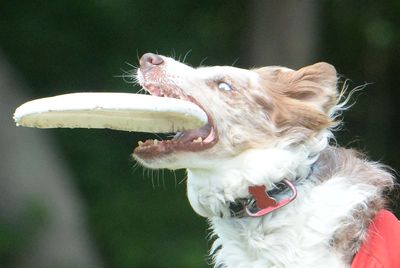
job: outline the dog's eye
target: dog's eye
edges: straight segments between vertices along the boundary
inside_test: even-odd
[[[230,84],[224,82],[220,82],[218,85],[218,87],[220,90],[227,91],[231,91],[232,89],[231,85],[228,85]]]

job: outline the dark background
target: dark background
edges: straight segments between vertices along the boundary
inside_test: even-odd
[[[144,171],[131,160],[130,155],[137,142],[150,135],[103,130],[30,130],[13,126],[12,114],[17,105],[34,98],[80,91],[105,91],[136,92],[140,88],[119,77],[125,72],[130,72],[138,63],[138,57],[146,52],[156,52],[177,58],[187,56],[185,61],[192,65],[233,65],[245,68],[267,65],[284,65],[295,68],[321,61],[327,61],[335,66],[343,79],[349,79],[350,88],[369,83],[363,92],[357,95],[357,104],[344,114],[345,124],[336,135],[340,145],[357,148],[369,154],[371,158],[400,170],[399,141],[400,132],[398,112],[400,75],[400,1],[277,1],[227,1],[147,0],[83,1],[74,0],[34,1],[0,1],[0,60],[5,78],[0,83],[0,98],[8,110],[2,112],[3,118],[0,125],[2,158],[0,212],[0,267],[90,267],[83,264],[87,258],[93,267],[207,267],[206,255],[210,245],[206,222],[191,210],[185,194],[184,171],[177,171],[175,175],[169,171]],[[74,253],[75,246],[68,246],[67,240],[55,239],[49,244],[41,240],[49,228],[59,234],[64,231],[56,229],[63,224],[53,224],[52,211],[47,208],[52,202],[57,203],[60,196],[77,205],[82,213],[75,217],[85,234],[76,236],[82,248]],[[44,136],[39,147],[51,146],[57,153],[51,154],[50,161],[57,160],[67,174],[58,192],[47,199],[40,199],[53,190],[50,182],[31,181],[30,188],[14,174],[26,169],[25,176],[48,169],[55,170],[49,181],[58,180],[55,166],[43,159],[41,168],[34,162],[43,158],[31,146],[39,143],[28,137],[20,152],[13,149],[21,132]],[[24,189],[24,197],[15,202],[12,189]],[[65,223],[61,209],[54,210],[61,223]],[[26,154],[24,160],[12,160],[14,154],[19,156]],[[13,127],[15,134],[3,134]],[[39,248],[49,248],[42,253],[36,253]],[[13,83],[2,83],[12,76]],[[36,187],[35,193],[30,193],[31,187]]]

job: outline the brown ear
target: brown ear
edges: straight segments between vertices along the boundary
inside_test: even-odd
[[[257,70],[263,80],[263,84],[269,95],[271,100],[268,104],[268,99],[264,98],[266,105],[263,105],[267,111],[269,116],[278,128],[284,130],[293,130],[297,127],[303,127],[310,130],[321,130],[326,128],[332,126],[334,118],[332,118],[333,108],[337,101],[337,91],[336,87],[337,79],[335,67],[327,63],[318,63],[300,69],[296,71],[287,68],[277,67],[265,67]],[[259,100],[257,103],[262,104]]]
[[[288,87],[282,88],[282,93],[287,96],[294,99],[307,102],[328,115],[332,107],[336,104],[337,98],[337,74],[335,68],[331,65],[325,62],[321,62],[300,69],[296,71],[288,72],[282,72],[279,80],[284,79]]]
[[[333,108],[337,101],[337,91],[336,87],[337,81],[337,76],[335,68],[330,64],[321,62],[316,64],[305,67],[296,71],[282,67],[266,67],[255,70],[262,79],[262,84],[267,93],[269,98],[262,96],[256,95],[255,101],[265,109],[271,119],[280,130],[295,130],[299,127],[318,131],[329,127],[334,124],[334,118],[332,118]]]

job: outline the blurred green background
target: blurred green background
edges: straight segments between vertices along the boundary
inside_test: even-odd
[[[33,1],[4,1],[0,1],[0,63],[5,74],[0,82],[1,104],[9,109],[4,111],[0,127],[2,138],[0,206],[0,267],[207,267],[207,251],[210,246],[206,222],[191,210],[185,194],[184,171],[178,171],[174,174],[169,171],[144,171],[131,160],[130,155],[139,140],[144,139],[150,135],[103,130],[32,130],[14,127],[11,116],[16,106],[29,99],[80,91],[105,91],[136,92],[140,88],[119,77],[125,72],[131,72],[143,53],[152,52],[183,58],[191,65],[233,65],[245,68],[266,65],[285,65],[296,68],[319,61],[331,62],[343,77],[350,79],[350,87],[371,83],[357,99],[357,104],[346,113],[343,130],[337,133],[339,144],[357,148],[368,153],[372,159],[381,161],[400,171],[399,143],[400,131],[399,122],[400,44],[400,1],[388,1],[255,1],[119,0],[79,1],[75,0]],[[62,238],[53,239],[49,246],[40,236],[46,236],[46,228],[60,234],[51,209],[53,204],[77,204],[81,213],[75,216],[84,235],[76,235],[80,250]],[[18,184],[18,176],[13,175],[25,170],[25,177],[44,169],[53,170],[52,180],[58,175],[56,166],[44,159],[40,169],[34,162],[46,158],[29,146],[33,145],[49,146],[58,153],[51,156],[49,161],[57,160],[67,174],[57,193],[48,198],[40,198],[52,191],[37,181]],[[28,141],[13,150],[21,131],[30,135],[45,135],[39,144],[27,136]],[[56,207],[54,217],[69,228],[75,224],[63,218],[62,208]],[[25,190],[16,203],[13,189]],[[38,253],[39,248],[47,248],[47,252]],[[11,75],[14,82],[4,83]],[[68,201],[56,201],[63,195]],[[73,195],[61,189],[72,189]],[[55,257],[46,256],[54,251]]]

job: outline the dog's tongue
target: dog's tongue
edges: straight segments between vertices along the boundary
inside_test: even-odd
[[[207,124],[207,115],[202,109],[192,102],[178,99],[126,93],[74,93],[52,97],[34,100],[26,103],[17,108],[14,114],[14,119],[17,125],[40,128],[104,128],[127,131],[148,132],[174,132],[197,129]]]
[[[194,130],[189,130],[184,132],[180,132],[178,133],[174,136],[174,140],[178,140],[182,142],[186,142],[191,141],[195,139],[201,138],[203,141],[210,133],[212,128],[210,124],[207,124],[202,127]]]

